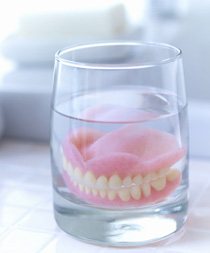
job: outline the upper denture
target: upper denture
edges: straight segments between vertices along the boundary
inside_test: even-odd
[[[143,174],[163,168],[166,168],[173,164],[181,158],[182,158],[185,152],[184,149],[179,147],[174,136],[170,134],[153,129],[145,129],[139,128],[133,125],[129,125],[105,134],[104,134],[94,130],[88,129],[85,136],[84,128],[82,131],[82,139],[79,138],[80,136],[78,129],[76,135],[71,135],[64,145],[64,151],[67,157],[72,163],[75,166],[80,168],[84,172],[88,170],[92,171],[97,175],[104,174],[108,176],[114,173],[124,176],[141,172]],[[81,140],[82,145],[77,143]]]
[[[161,168],[166,168],[174,163],[182,157],[184,153],[184,149],[179,147],[174,136],[168,133],[152,129],[147,128],[147,129],[140,128],[134,125],[128,125],[117,130],[111,132],[104,135],[86,148],[85,155],[87,159],[87,165],[92,164],[99,165],[101,158],[105,164],[106,163],[108,167],[116,167],[117,163],[112,166],[114,162],[126,163],[126,165],[129,169],[129,173],[139,171],[145,172],[155,170]],[[124,173],[124,167],[122,163],[122,166],[117,166],[120,173]],[[114,154],[116,156],[117,162],[113,157]]]

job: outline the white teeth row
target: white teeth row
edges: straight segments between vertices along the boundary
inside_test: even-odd
[[[66,159],[63,155],[63,164],[64,170],[68,173],[74,185],[75,186],[79,187],[80,191],[84,192],[87,194],[92,194],[95,196],[99,196],[102,198],[106,197],[110,200],[114,200],[117,196],[123,201],[129,201],[130,199],[139,200],[144,194],[144,197],[149,197],[151,194],[151,189],[158,191],[160,191],[164,189],[167,183],[176,180],[180,176],[180,172],[176,169],[162,169],[157,172],[153,172],[149,173],[145,176],[139,174],[132,178],[128,176],[122,179],[116,174],[115,174],[108,178],[106,176],[102,175],[97,178],[92,171],[87,171],[84,175],[79,168],[74,168]]]

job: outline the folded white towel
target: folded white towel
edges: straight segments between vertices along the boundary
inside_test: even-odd
[[[119,1],[110,1],[100,5],[92,6],[92,8],[84,8],[82,4],[80,8],[67,7],[65,11],[58,11],[34,12],[23,15],[20,19],[19,25],[18,34],[26,37],[31,36],[36,38],[39,37],[53,37],[57,38],[61,37],[70,38],[97,38],[101,37],[104,38],[108,38],[117,36],[121,35],[125,33],[128,27],[128,20],[126,14],[125,6]]]
[[[24,64],[43,63],[47,64],[54,61],[54,55],[57,50],[65,47],[83,43],[90,43],[98,41],[124,39],[133,36],[138,28],[131,24],[127,14],[125,5],[120,2],[122,1],[110,1],[105,4],[98,5],[94,8],[85,8],[69,9],[65,11],[41,12],[34,12],[23,15],[19,22],[17,33],[7,38],[1,45],[1,51],[4,56],[13,60],[20,64]]]

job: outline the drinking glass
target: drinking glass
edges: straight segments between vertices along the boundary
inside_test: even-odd
[[[184,81],[181,50],[169,45],[158,43],[120,42],[107,42],[75,46],[58,51],[55,57],[54,88],[52,103],[51,132],[51,154],[54,200],[54,213],[57,223],[62,230],[79,239],[87,242],[106,246],[127,247],[150,244],[167,238],[181,229],[186,221],[188,201],[188,139],[187,106]]]

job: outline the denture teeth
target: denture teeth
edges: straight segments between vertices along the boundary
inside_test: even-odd
[[[152,173],[148,173],[144,178],[143,181],[144,183],[148,183],[156,179],[157,177],[156,173],[154,172],[150,172]]]
[[[93,173],[89,171],[87,172],[86,173],[84,177],[84,180],[85,184],[91,187],[95,186],[96,180],[96,179]]]
[[[90,194],[90,188],[86,186],[85,187],[85,192],[86,194]]]
[[[143,184],[142,185],[142,190],[144,194],[145,197],[149,197],[151,193],[151,188],[149,183],[145,183]]]
[[[166,176],[168,181],[171,182],[178,178],[180,175],[180,174],[179,170],[175,169],[171,169],[167,175],[168,176]]]
[[[134,184],[139,186],[140,185],[141,185],[143,181],[143,177],[139,174],[140,175],[135,176],[133,179]]]
[[[158,173],[158,176],[161,176],[159,177],[164,176],[169,172],[169,168],[162,168],[164,169],[160,169]]]
[[[130,193],[133,199],[138,200],[141,198],[141,190],[139,186],[133,186],[130,191]]]
[[[74,173],[74,170],[71,164],[68,162],[67,167],[67,172],[70,176],[71,178]]]
[[[93,172],[87,171],[84,175],[78,167],[74,168],[64,155],[62,155],[63,163],[63,167],[68,173],[72,180],[73,185],[78,187],[81,192],[85,192],[87,194],[92,194],[94,197],[99,195],[102,199],[106,197],[110,200],[114,200],[116,198],[117,194],[121,200],[125,202],[129,201],[131,198],[135,200],[141,199],[143,193],[143,197],[149,197],[151,194],[151,186],[155,191],[160,191],[164,189],[166,185],[167,179],[170,183],[180,177],[180,171],[176,169],[167,168],[161,169],[155,172],[151,172],[143,176],[139,174],[132,178],[130,176],[126,176],[123,180],[116,174],[112,175],[109,179],[103,175],[96,178]]]
[[[68,162],[65,156],[62,156],[63,169],[66,171],[67,171],[68,163]]]
[[[122,184],[122,182],[121,178],[117,175],[114,175],[110,177],[108,184],[109,188],[114,189],[120,188]]]
[[[100,189],[99,194],[101,198],[105,198],[106,196],[106,191],[105,190],[101,190]]]
[[[123,185],[126,187],[130,187],[132,184],[132,180],[130,176],[126,176],[128,177],[125,177],[123,181]]]
[[[164,189],[166,185],[166,178],[167,177],[163,176],[161,177],[160,177],[155,180],[151,182],[151,185],[156,191],[160,191]]]
[[[92,188],[94,189],[92,189],[92,193],[95,197],[96,195],[97,197],[98,193],[97,189]]]
[[[81,192],[82,191],[83,193],[84,189],[84,185],[83,184],[79,184],[79,188]]]
[[[114,200],[116,196],[116,192],[112,190],[110,190],[110,192],[109,190],[107,194],[108,196],[109,201],[110,200]]]
[[[102,176],[98,177],[98,178],[96,182],[96,187],[99,189],[106,189],[107,187],[108,181],[106,177],[105,176]]]
[[[78,181],[76,182],[81,182],[83,177],[83,175],[79,168],[75,168],[74,173],[74,180]]]
[[[122,190],[118,191],[118,195],[122,201],[126,202],[130,200],[130,193],[128,189],[120,189]]]

